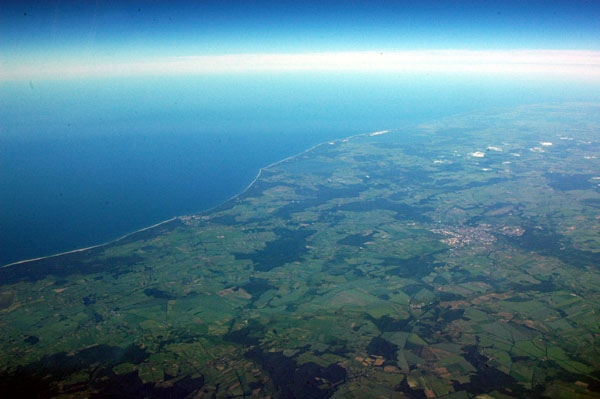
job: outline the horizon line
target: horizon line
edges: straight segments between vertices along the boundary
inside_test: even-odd
[[[78,57],[34,60],[17,63],[0,62],[0,81],[55,80],[147,76],[162,76],[294,72],[376,72],[469,74],[565,77],[587,80],[600,80],[600,50],[541,49],[489,50],[445,49],[439,50],[357,51],[285,53],[245,53],[214,55],[185,55],[181,56],[108,59],[104,58]]]

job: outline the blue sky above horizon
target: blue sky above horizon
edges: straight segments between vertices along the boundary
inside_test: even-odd
[[[455,71],[470,73],[473,65],[488,64],[485,73],[515,73],[514,64],[521,63],[520,73],[525,72],[532,76],[547,72],[600,79],[600,8],[595,1],[505,1],[491,0],[469,1],[303,1],[242,1],[234,0],[190,2],[172,1],[24,1],[4,1],[0,7],[0,81],[40,79],[123,76],[155,74],[226,72],[324,69],[330,70],[369,69],[375,64],[379,70],[445,71],[449,62]],[[294,54],[310,54],[327,53],[327,58],[266,58],[258,60],[246,57],[231,59],[209,58],[221,55]],[[391,52],[423,51],[393,55],[383,62],[368,54],[343,58],[342,52]],[[423,52],[432,50],[467,50],[477,52],[452,58]],[[550,56],[539,50],[567,50]],[[509,53],[521,50],[534,50],[538,53]],[[191,61],[182,57],[206,57]],[[543,72],[536,69],[542,64],[547,66]]]
[[[0,35],[3,39],[1,56],[4,62],[51,57],[90,56],[105,58],[231,54],[236,53],[289,53],[323,51],[349,51],[415,49],[583,49],[600,50],[600,5],[593,1],[572,0],[564,1],[393,1],[385,2],[349,1],[319,2],[261,1],[257,2],[237,1],[169,2],[147,1],[26,1],[4,2],[0,7]]]

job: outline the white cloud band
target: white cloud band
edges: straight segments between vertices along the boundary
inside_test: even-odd
[[[422,50],[416,51],[372,52],[337,52],[294,54],[245,54],[210,56],[193,56],[115,61],[103,60],[78,60],[62,61],[44,60],[28,63],[0,65],[0,81],[32,79],[58,79],[147,75],[167,75],[301,71],[306,72],[366,72],[469,73],[519,75],[548,75],[600,81],[600,51],[570,50],[497,50],[483,51],[461,50]]]

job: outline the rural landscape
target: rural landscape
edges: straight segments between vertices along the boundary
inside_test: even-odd
[[[0,267],[0,397],[75,397],[314,398],[600,398],[600,105],[581,103],[501,108],[463,114],[405,128],[368,133],[323,143],[261,170],[256,180],[242,193],[212,210],[176,218],[99,247]]]

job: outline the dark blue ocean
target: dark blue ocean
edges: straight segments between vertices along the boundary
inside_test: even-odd
[[[171,217],[201,211],[214,206],[241,191],[254,179],[260,167],[299,152],[319,142],[360,133],[406,126],[436,118],[483,108],[547,102],[580,101],[598,101],[598,88],[558,81],[497,79],[431,75],[364,75],[356,74],[300,75],[282,74],[269,76],[245,74],[232,76],[183,77],[0,83],[0,264],[62,252],[105,242]]]

